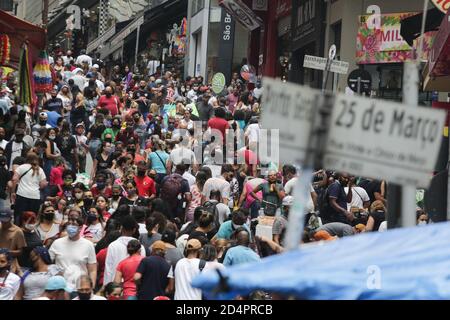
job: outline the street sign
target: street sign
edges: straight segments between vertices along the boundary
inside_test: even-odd
[[[337,49],[336,45],[333,44],[330,48],[329,51],[329,58],[330,60],[334,60],[334,59],[336,55]]]
[[[326,69],[328,59],[327,58],[319,57],[315,56],[305,55],[303,67],[308,68],[325,71],[324,70]],[[350,63],[346,62],[333,60],[331,63],[330,70],[331,72],[335,73],[344,74],[348,74],[349,64]]]
[[[360,69],[355,69],[349,74],[348,79],[348,85],[354,92],[359,93],[365,92],[369,92],[371,91],[372,79],[371,75],[368,71]],[[358,77],[359,79],[359,92],[358,91]]]
[[[424,187],[428,187],[434,170],[442,139],[442,134],[446,115],[444,111],[427,108],[414,107],[396,103],[339,94],[336,99],[334,106],[324,162],[325,168],[348,172],[358,176],[363,176],[386,180],[397,184]]]
[[[215,74],[212,80],[212,89],[214,93],[219,94],[224,90],[226,83],[225,75],[222,73],[219,73]]]
[[[264,105],[264,111],[262,114],[262,127],[265,129],[280,129],[279,140],[279,152],[283,155],[281,161],[284,163],[303,163],[306,155],[314,111],[317,106],[317,102],[321,92],[313,89],[279,81],[267,77],[263,78],[264,93],[262,97],[262,105]]]

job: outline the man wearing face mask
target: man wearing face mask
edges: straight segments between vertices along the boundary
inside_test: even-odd
[[[78,296],[72,300],[107,300],[106,298],[101,296],[95,295],[93,293],[94,286],[92,281],[89,277],[84,275],[79,278],[77,282],[77,292]]]
[[[146,82],[142,80],[139,85],[139,89],[133,93],[133,98],[138,104],[138,109],[141,114],[146,118],[149,112],[149,102],[151,99],[151,94],[147,89],[147,84]]]
[[[213,242],[219,239],[223,239],[230,240],[232,235],[234,231],[241,227],[245,228],[250,235],[250,229],[246,223],[248,216],[248,211],[242,209],[238,209],[232,213],[232,219],[224,222],[220,227],[217,233],[210,242]]]
[[[10,141],[7,145],[5,149],[5,155],[7,159],[7,163],[10,170],[11,172],[13,162],[16,157],[26,157],[27,154],[31,147],[27,145],[23,140],[23,139],[25,135],[25,131],[24,130],[20,128],[16,128],[15,133],[15,138]]]
[[[122,110],[122,105],[119,98],[118,97],[114,95],[112,87],[109,86],[105,88],[105,95],[101,96],[98,102],[98,107],[99,107],[104,110],[108,110],[108,111],[112,117],[115,117],[119,112],[119,110]]]
[[[45,112],[41,112],[39,115],[38,123],[37,123],[33,126],[31,130],[34,141],[36,141],[40,136],[39,132],[41,128],[46,128],[48,129],[52,127],[48,124],[47,125],[48,116]]]
[[[137,175],[134,179],[138,192],[139,197],[144,197],[150,200],[154,199],[156,196],[156,192],[155,183],[153,179],[148,176],[147,175],[147,171],[148,167],[145,161],[140,161],[137,165]]]
[[[63,109],[63,100],[57,97],[57,91],[55,88],[50,92],[51,96],[51,99],[47,100],[44,105],[43,109],[51,112],[52,111],[56,112],[61,115],[62,115]]]
[[[77,288],[77,281],[81,275],[85,275],[89,277],[92,283],[96,283],[97,273],[97,263],[94,246],[92,242],[86,239],[80,237],[80,231],[83,224],[83,219],[78,211],[72,209],[70,213],[66,228],[67,236],[54,241],[49,251],[51,259],[55,262],[56,265],[64,270],[64,277],[67,282],[67,286],[73,290]]]
[[[348,211],[347,204],[352,202],[352,184],[347,173],[335,173],[335,182],[328,187],[326,200],[329,204],[328,209],[324,223],[329,222],[339,222],[347,224],[351,224],[354,219],[354,215]],[[345,187],[349,186],[348,187],[348,193],[345,192]]]

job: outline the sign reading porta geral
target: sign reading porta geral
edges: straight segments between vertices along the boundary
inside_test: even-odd
[[[450,0],[431,0],[436,7],[444,13],[447,13],[448,9],[450,9]]]

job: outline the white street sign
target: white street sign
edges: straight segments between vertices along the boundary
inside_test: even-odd
[[[329,51],[329,59],[332,60],[334,59],[336,55],[337,49],[336,45],[333,44],[330,48]]]
[[[326,69],[327,62],[327,58],[319,57],[315,56],[305,55],[303,67],[307,68],[315,69],[319,70],[323,70],[322,71]],[[333,60],[331,64],[330,71],[334,73],[344,74],[348,74],[349,64],[350,63],[346,62]]]
[[[305,158],[314,110],[317,106],[317,102],[321,92],[313,89],[279,81],[269,78],[263,78],[264,92],[262,99],[262,105],[264,105],[264,111],[262,115],[262,127],[265,129],[280,129],[279,151],[281,156],[280,160],[284,163],[303,163]]]
[[[443,128],[446,115],[444,111],[427,108],[419,108],[390,102],[340,94],[337,96],[332,115],[331,124],[324,162],[324,166],[329,169],[349,172],[358,176],[365,176],[380,179],[403,185],[411,185],[428,188],[435,167],[442,139]]]

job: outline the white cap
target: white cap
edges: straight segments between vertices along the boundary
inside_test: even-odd
[[[76,68],[75,71],[74,69],[72,73],[76,75],[76,74],[80,72],[83,73],[83,70],[80,68]]]
[[[94,64],[92,67],[92,68],[99,69],[99,65],[98,64]]]
[[[292,206],[294,201],[294,198],[291,196],[285,196],[282,201],[282,206]]]

